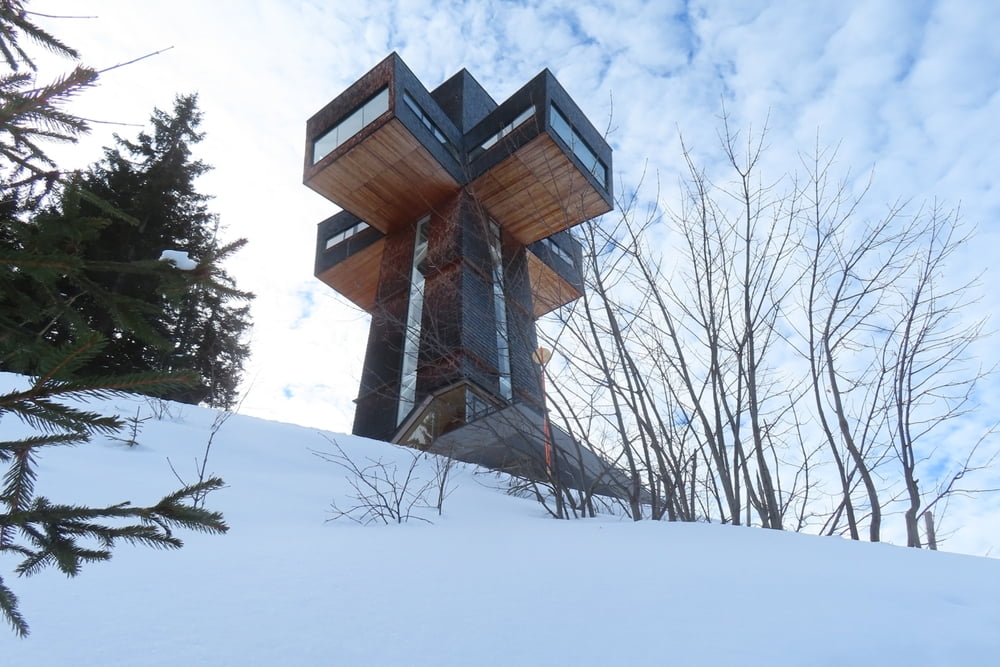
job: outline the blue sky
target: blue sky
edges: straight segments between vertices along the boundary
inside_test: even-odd
[[[33,0],[32,11],[97,18],[39,20],[58,36],[82,51],[85,63],[101,68],[170,46],[168,52],[107,74],[98,89],[80,96],[73,110],[95,120],[143,124],[154,106],[169,108],[174,94],[198,92],[205,118],[200,157],[216,168],[201,183],[231,236],[248,236],[251,245],[229,266],[241,287],[255,291],[253,348],[243,412],[349,432],[367,333],[367,319],[311,277],[315,224],[338,209],[301,184],[305,120],[393,49],[430,89],[465,66],[497,100],[503,100],[544,67],[551,70],[614,147],[614,177],[618,194],[630,192],[644,174],[660,182],[662,204],[672,204],[683,165],[680,138],[711,176],[722,167],[718,136],[723,103],[734,127],[758,131],[767,123],[767,167],[774,178],[797,170],[801,155],[820,145],[838,146],[837,175],[855,189],[875,175],[864,215],[880,216],[897,199],[961,206],[963,220],[978,227],[977,240],[954,268],[956,281],[984,271],[979,312],[997,311],[1000,280],[991,266],[998,238],[1000,156],[1000,6],[987,1],[683,2],[528,0],[523,2],[439,1],[294,2],[274,0],[175,0],[167,4],[121,0]],[[95,159],[113,131],[129,136],[139,128],[99,124],[86,142],[62,149],[67,162],[81,166]],[[976,350],[988,367],[996,362],[996,348],[987,341]]]

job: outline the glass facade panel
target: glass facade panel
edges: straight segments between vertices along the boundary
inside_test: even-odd
[[[315,141],[313,147],[313,163],[317,162],[337,148],[341,144],[338,140],[338,128],[334,127]]]
[[[550,237],[547,237],[541,240],[553,253],[564,261],[573,266],[573,260],[570,254],[560,246]]]
[[[325,249],[329,250],[364,230],[368,228],[368,225],[362,221],[353,226],[334,235],[328,238],[325,244]]]
[[[553,104],[551,108],[550,125],[556,133],[570,148],[577,157],[602,185],[602,187],[607,187],[607,170],[603,163],[570,124],[563,114]]]
[[[411,281],[407,314],[402,363],[400,390],[397,415],[397,427],[402,422],[413,408],[415,403],[424,293],[424,277],[419,268],[427,254],[428,244],[428,229],[430,217],[429,215],[417,221],[415,242],[411,272]]]
[[[389,108],[389,95],[388,88],[384,88],[379,92],[367,103],[362,107],[363,117],[363,125],[367,125],[374,121],[377,117],[386,112]]]
[[[493,406],[470,389],[467,389],[466,398],[466,417],[465,421],[468,423],[489,415],[494,410]]]
[[[535,106],[530,106],[522,112],[512,121],[500,129],[496,134],[492,135],[480,144],[480,146],[473,150],[471,156],[474,159],[497,144],[501,140],[534,116],[535,110]]]
[[[383,88],[374,96],[332,128],[316,139],[313,144],[313,160],[314,164],[333,151],[389,109],[389,97],[388,88]]]
[[[575,134],[565,117],[553,106],[550,120],[552,128],[560,138],[572,148],[575,142],[574,137]]]
[[[492,268],[494,307],[497,333],[498,370],[500,394],[507,400],[512,400],[512,393],[509,338],[505,296],[504,291],[502,252],[500,226],[494,221],[490,220],[490,251]]]
[[[440,143],[453,154],[457,156],[457,150],[433,121],[423,110],[412,97],[409,93],[404,92],[404,103],[409,107],[422,123],[431,133],[439,143]]]
[[[355,111],[341,122],[337,127],[338,133],[338,145],[343,143],[347,139],[360,131],[364,127],[363,118],[363,108]]]

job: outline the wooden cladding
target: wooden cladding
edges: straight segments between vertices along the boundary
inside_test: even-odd
[[[529,244],[609,211],[611,207],[567,155],[548,134],[542,133],[536,138],[490,169],[471,184],[473,194],[491,216],[522,244]]]
[[[317,274],[318,278],[367,312],[371,312],[375,303],[385,241],[380,240],[375,243],[337,263],[331,267]]]
[[[583,295],[575,287],[564,279],[560,275],[531,252],[526,252],[529,278],[532,296],[533,310],[532,315],[536,319],[556,309],[573,301]]]
[[[459,185],[397,118],[392,118],[341,154],[335,152],[330,160],[325,160],[306,178],[307,185],[385,234],[413,221],[414,215],[431,210],[442,201],[457,192]]]

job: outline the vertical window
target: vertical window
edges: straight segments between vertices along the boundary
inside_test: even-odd
[[[510,357],[506,303],[504,291],[501,235],[499,225],[494,221],[490,220],[490,252],[492,268],[494,310],[497,333],[497,343],[499,386],[501,395],[508,400],[512,400],[512,391]]]
[[[401,423],[413,408],[415,403],[424,291],[424,277],[419,267],[427,255],[428,245],[428,227],[430,218],[429,214],[417,222],[411,274],[411,281],[404,339],[400,389],[397,416],[397,426]]]

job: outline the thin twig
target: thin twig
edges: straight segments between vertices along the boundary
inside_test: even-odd
[[[60,19],[96,19],[100,17],[94,15],[55,15],[25,10],[25,14],[47,18]]]
[[[105,121],[88,118],[80,117],[80,119],[88,123],[107,125],[112,125],[126,127],[136,127],[141,128],[146,127],[142,124],[136,123],[130,123],[118,121]]]
[[[134,59],[114,65],[108,67],[97,71],[97,74],[102,74],[125,66],[130,65],[150,57],[161,54],[174,48],[174,46],[170,46],[163,49],[143,55]]]

